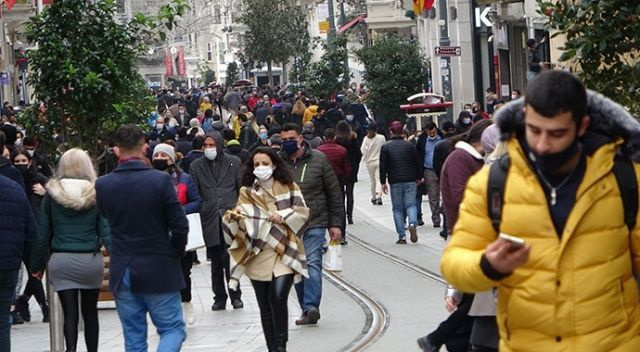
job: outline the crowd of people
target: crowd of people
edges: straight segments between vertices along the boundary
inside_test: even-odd
[[[514,90],[509,104],[499,101],[494,90],[487,88],[483,110],[480,103],[467,104],[455,121],[424,121],[419,131],[411,123],[374,121],[360,100],[366,89],[349,89],[329,101],[318,101],[277,89],[198,89],[157,93],[158,109],[147,119],[148,133],[134,125],[121,126],[95,168],[88,153],[76,148],[65,151],[53,171],[38,149],[38,139],[24,134],[14,119],[6,118],[0,136],[0,219],[11,226],[1,226],[0,302],[15,324],[30,320],[29,300],[35,296],[46,322],[49,313],[41,281],[44,269],[63,306],[66,350],[76,351],[79,314],[83,316],[86,348],[89,352],[98,350],[99,328],[97,302],[103,277],[102,248],[110,254],[109,289],[114,295],[127,351],[147,350],[147,312],[161,335],[158,350],[178,351],[186,338],[186,327],[197,322],[192,301],[191,268],[200,262],[195,250],[187,250],[190,214],[198,214],[211,271],[212,311],[244,308],[240,279],[246,274],[256,295],[267,350],[286,351],[288,336],[288,296],[294,287],[302,313],[295,325],[316,325],[321,318],[323,251],[328,239],[347,245],[347,226],[354,223],[354,189],[361,162],[369,173],[371,205],[382,206],[382,195],[389,193],[398,246],[419,241],[418,230],[429,213],[432,225],[448,243],[442,259],[442,274],[451,284],[444,301],[451,315],[417,343],[425,351],[482,351],[541,350],[593,346],[600,350],[637,350],[640,314],[633,272],[640,270],[637,220],[637,167],[630,163],[633,176],[618,178],[616,150],[625,143],[622,154],[638,150],[630,136],[640,137],[640,124],[611,100],[588,92],[576,78],[563,71],[543,72],[531,82],[524,97]],[[1,346],[10,346],[8,325],[1,322]],[[586,279],[600,273],[608,275],[603,286]],[[26,270],[28,279],[23,292],[18,279],[24,276],[20,270]],[[594,306],[610,307],[617,315],[598,310]],[[525,313],[530,303],[540,318]],[[583,328],[570,323],[578,319],[589,326]],[[422,206],[426,194],[430,211]]]

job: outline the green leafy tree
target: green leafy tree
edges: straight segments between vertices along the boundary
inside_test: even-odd
[[[201,76],[203,81],[203,84],[206,86],[213,82],[216,82],[216,75],[214,71],[206,64],[201,62],[198,66],[198,72]]]
[[[273,87],[274,81],[272,67],[273,63],[287,63],[295,48],[294,42],[299,35],[304,35],[301,31],[295,32],[301,24],[295,23],[302,11],[300,6],[296,6],[296,0],[245,0],[243,12],[239,19],[247,28],[245,35],[245,48],[246,56],[258,63],[266,63],[269,79],[269,84]]]
[[[559,61],[566,61],[583,81],[587,87],[614,99],[629,109],[636,117],[640,116],[640,53],[640,4],[636,1],[618,0],[596,1],[575,1],[561,0],[553,3],[539,0],[540,13],[545,16],[551,29],[557,30],[556,35],[562,34],[566,36],[566,41]]]
[[[230,86],[238,79],[239,75],[239,71],[238,66],[236,62],[230,62],[227,66],[226,75],[226,79],[225,83],[227,87]]]
[[[325,99],[329,98],[340,90],[348,86],[350,79],[348,68],[345,63],[348,58],[348,53],[346,47],[346,36],[341,35],[337,35],[323,44],[324,53],[319,61],[312,64],[309,72],[309,76],[307,80],[306,89],[313,95]]]
[[[358,50],[356,54],[365,67],[364,79],[370,90],[366,105],[372,110],[378,122],[389,124],[393,119],[404,120],[405,115],[399,106],[406,103],[406,98],[421,91],[426,75],[426,60],[417,43],[405,40],[395,35],[390,35],[377,40],[372,46]]]
[[[26,23],[26,35],[29,42],[38,43],[37,50],[30,51],[29,58],[30,75],[28,82],[33,88],[36,99],[47,104],[44,112],[36,106],[29,109],[22,115],[22,122],[29,128],[31,133],[38,133],[43,141],[51,141],[54,133],[59,135],[64,142],[60,151],[72,146],[85,149],[95,156],[100,152],[105,143],[120,125],[130,123],[142,124],[153,109],[154,98],[137,70],[138,59],[145,54],[149,44],[167,36],[162,29],[172,29],[176,20],[187,8],[182,0],[176,0],[162,7],[154,19],[137,14],[130,23],[120,24],[115,20],[116,5],[114,0],[91,2],[83,0],[63,0],[57,1]]]

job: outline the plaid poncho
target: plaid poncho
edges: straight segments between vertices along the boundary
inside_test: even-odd
[[[282,264],[290,267],[295,274],[294,282],[301,281],[300,275],[308,277],[306,258],[303,243],[300,237],[306,228],[309,216],[309,210],[306,206],[300,190],[297,184],[284,185],[274,180],[271,192],[262,189],[262,194],[258,193],[261,186],[257,182],[251,187],[241,187],[236,209],[227,211],[223,218],[223,229],[226,243],[230,244],[229,252],[230,256],[231,276],[229,287],[233,289],[237,288],[239,280],[245,272],[245,266],[248,261],[258,255],[266,244],[273,248]],[[276,213],[282,216],[283,220],[282,224],[278,224],[268,221],[269,211],[268,204],[274,202],[277,209]]]

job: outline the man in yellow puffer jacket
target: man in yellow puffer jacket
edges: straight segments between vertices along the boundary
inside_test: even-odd
[[[524,99],[520,99],[502,108],[495,117],[504,138],[508,138],[508,152],[511,160],[505,188],[500,231],[523,239],[527,243],[520,248],[500,238],[493,228],[487,207],[489,169],[485,168],[472,177],[468,183],[452,238],[441,260],[441,270],[448,282],[464,292],[481,292],[495,286],[499,287],[497,317],[500,334],[500,351],[640,351],[640,310],[637,284],[633,272],[640,272],[640,224],[630,232],[624,221],[624,210],[616,178],[612,171],[615,153],[624,145],[624,151],[638,151],[640,143],[640,125],[621,106],[598,94],[586,91],[581,82],[569,73],[558,71],[545,71],[530,83]],[[640,176],[640,166],[634,164],[636,177]]]

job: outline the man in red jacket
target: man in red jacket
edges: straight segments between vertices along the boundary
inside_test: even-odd
[[[343,203],[345,194],[344,192],[347,178],[351,173],[351,165],[348,157],[346,148],[336,143],[335,138],[335,131],[331,128],[327,128],[324,133],[324,142],[315,149],[325,154],[331,165],[339,181],[343,194]],[[346,224],[343,222],[342,229],[342,235],[341,244],[346,244]]]

